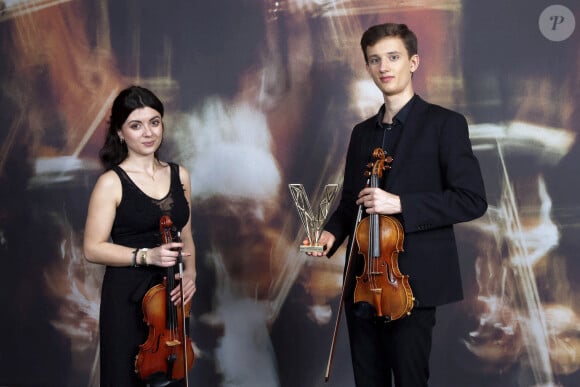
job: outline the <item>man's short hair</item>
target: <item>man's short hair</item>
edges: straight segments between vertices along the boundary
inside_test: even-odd
[[[368,59],[366,51],[367,47],[375,45],[380,40],[386,37],[397,37],[402,39],[410,57],[418,53],[418,45],[417,38],[414,32],[409,29],[406,24],[386,23],[383,24],[375,25],[366,30],[363,34],[361,40],[361,48],[363,52],[365,63],[368,63]]]

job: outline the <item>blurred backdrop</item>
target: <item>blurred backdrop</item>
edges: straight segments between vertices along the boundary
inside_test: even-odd
[[[408,24],[418,35],[421,66],[414,79],[416,93],[430,101],[460,111],[468,118],[473,146],[483,170],[490,207],[484,218],[457,226],[466,300],[439,309],[432,360],[432,387],[580,386],[579,258],[580,192],[578,133],[580,120],[578,99],[580,64],[579,37],[575,25],[580,5],[575,0],[560,0],[557,6],[541,0],[420,0],[398,1],[360,0],[92,0],[0,0],[0,219],[1,309],[0,386],[98,386],[98,311],[103,268],[83,261],[82,241],[88,196],[101,169],[97,155],[102,143],[112,100],[122,88],[135,83],[151,89],[166,103],[163,159],[182,163],[192,174],[193,233],[197,245],[198,291],[192,304],[191,334],[198,355],[190,377],[196,386],[289,387],[322,387],[340,293],[345,251],[341,251],[330,260],[309,258],[297,251],[304,232],[287,187],[289,183],[302,183],[316,204],[326,183],[341,183],[345,152],[353,125],[377,111],[383,99],[368,77],[359,44],[361,33],[371,25],[390,21]],[[354,384],[343,321],[328,387],[349,387]]]

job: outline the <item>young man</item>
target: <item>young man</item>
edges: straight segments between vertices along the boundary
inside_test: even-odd
[[[427,386],[429,375],[429,357],[437,306],[463,299],[462,287],[453,225],[480,217],[486,212],[487,204],[479,163],[473,154],[465,118],[456,112],[426,102],[413,92],[412,78],[419,65],[416,36],[406,25],[387,23],[369,28],[362,36],[361,45],[369,74],[384,96],[384,104],[376,115],[356,125],[352,132],[347,155],[341,201],[321,236],[320,243],[326,246],[324,252],[311,255],[331,255],[348,236],[353,234],[359,206],[362,205],[363,213],[395,216],[404,228],[404,251],[398,254],[398,264],[401,272],[408,276],[416,303],[410,315],[388,322],[373,316],[373,310],[354,302],[355,275],[361,275],[364,258],[355,251],[345,295],[345,306],[355,380],[358,387],[390,386],[393,377],[396,386],[412,387]],[[391,170],[384,173],[378,188],[365,188],[367,178],[364,173],[373,151],[378,146],[394,158]]]

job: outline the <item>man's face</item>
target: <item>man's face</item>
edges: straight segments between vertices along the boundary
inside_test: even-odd
[[[413,93],[411,78],[413,72],[417,69],[419,62],[419,58],[417,54],[409,58],[408,52],[402,40],[396,37],[385,37],[372,46],[368,46],[366,50],[368,61],[367,66],[367,70],[375,83],[385,96],[392,96],[400,94]]]

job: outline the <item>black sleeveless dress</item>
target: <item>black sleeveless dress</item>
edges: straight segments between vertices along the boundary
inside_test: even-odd
[[[125,387],[145,385],[134,372],[135,357],[138,353],[140,345],[146,341],[149,329],[143,319],[142,306],[142,299],[149,289],[162,281],[167,269],[155,266],[141,267],[117,267],[107,266],[102,284],[100,314],[100,382],[102,387],[110,387],[114,386]],[[112,167],[122,181],[122,198],[117,210],[111,233],[113,243],[134,248],[151,248],[161,245],[161,235],[159,229],[159,221],[162,215],[169,215],[177,230],[181,230],[187,222],[190,214],[188,205],[179,176],[179,165],[170,162],[171,180],[169,193],[162,199],[154,199],[143,193],[119,166]]]

